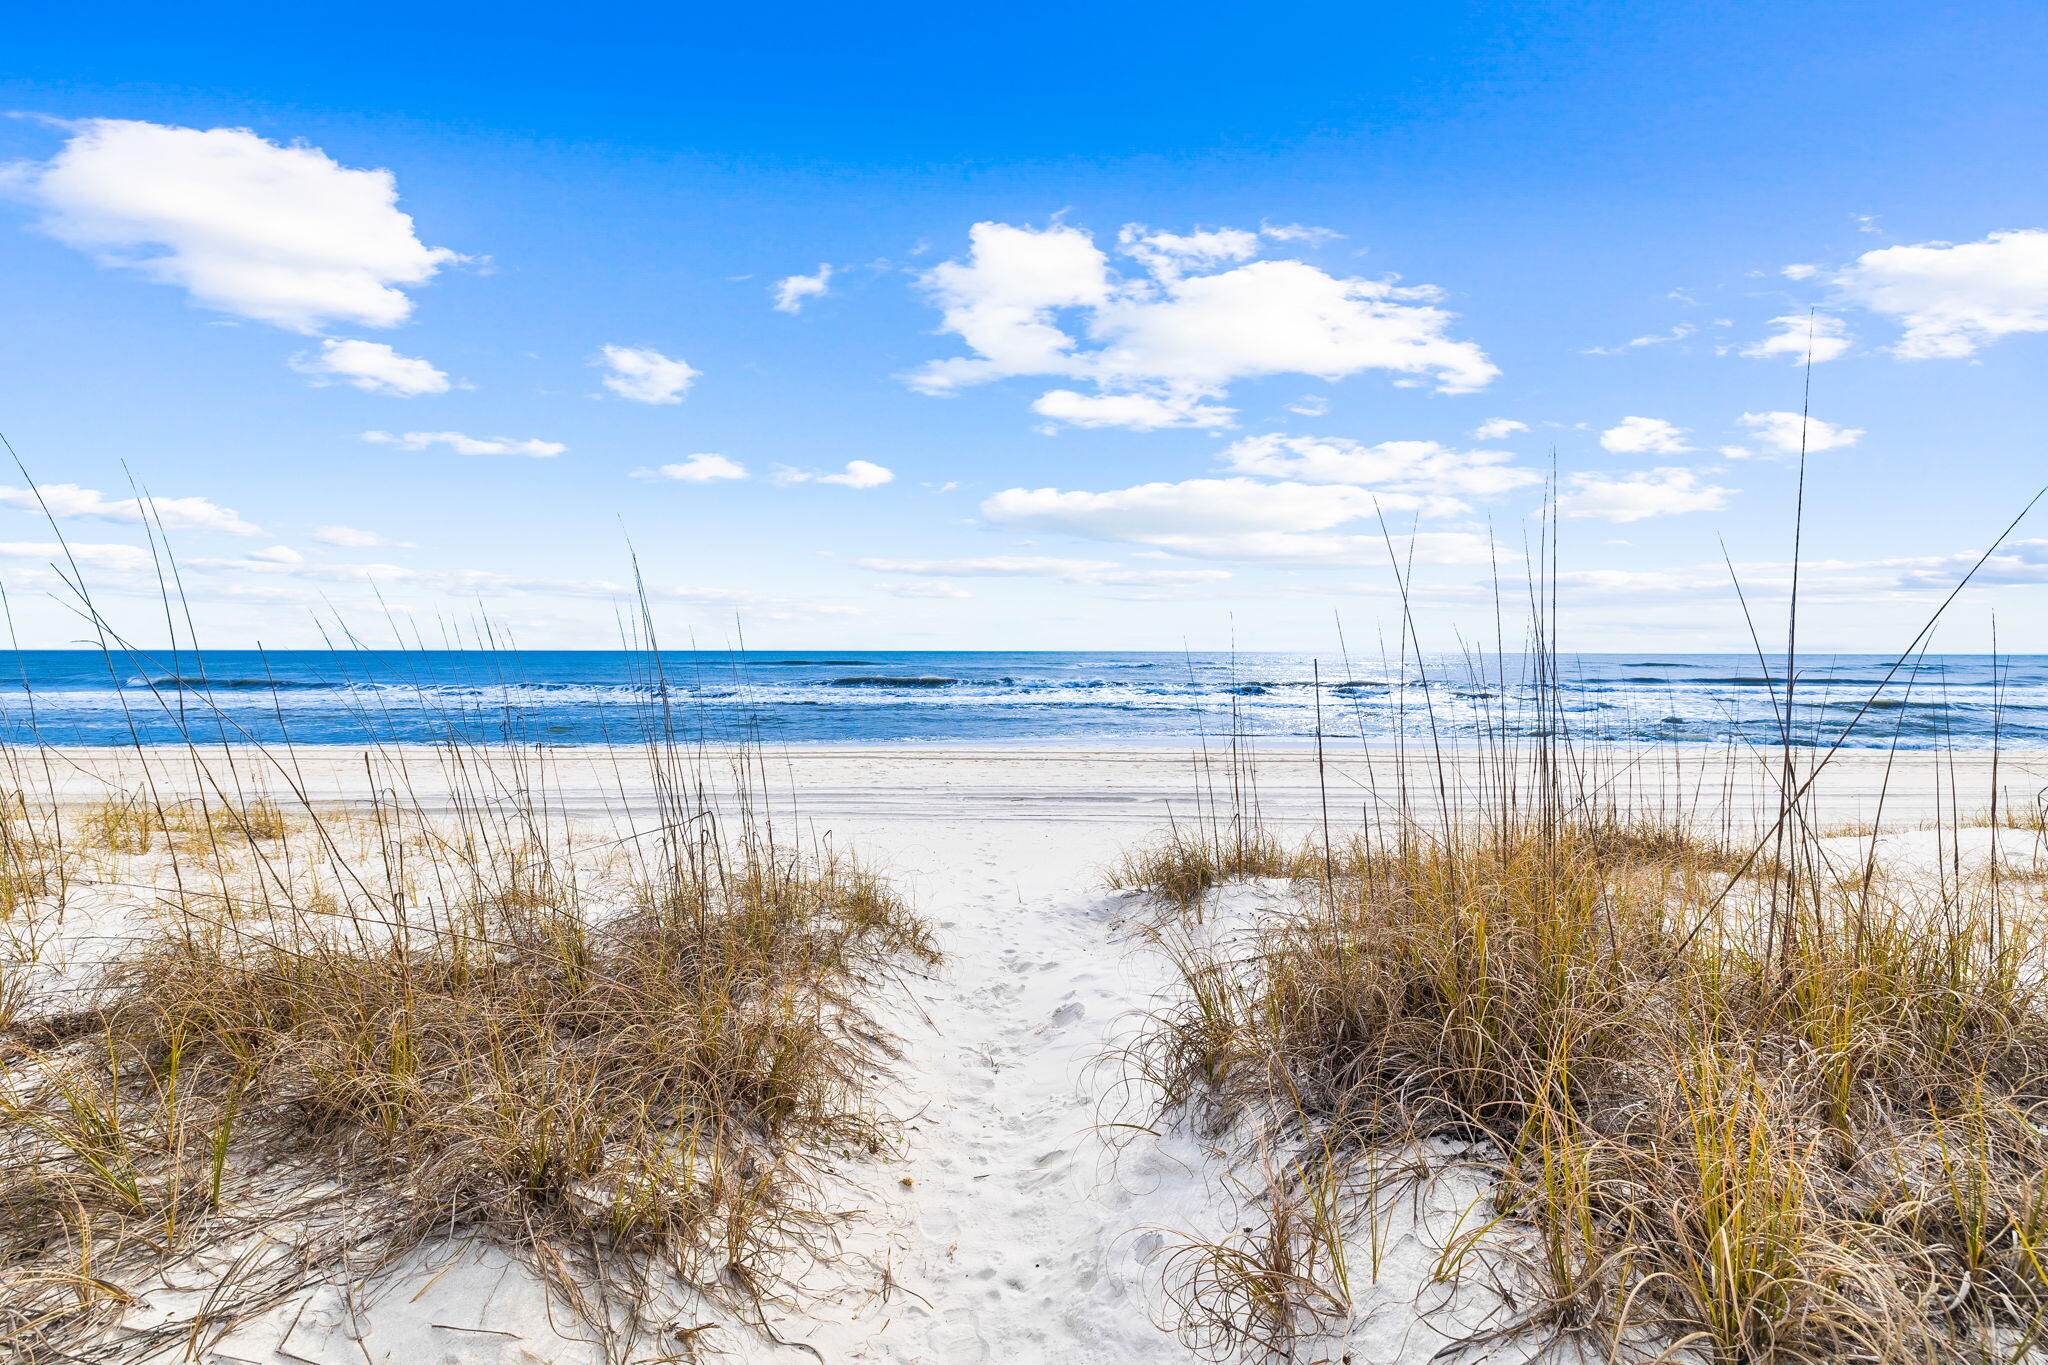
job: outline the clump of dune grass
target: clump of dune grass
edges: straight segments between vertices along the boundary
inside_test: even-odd
[[[935,956],[924,927],[880,880],[844,857],[802,855],[750,834],[661,841],[661,856],[598,866],[473,821],[466,833],[419,843],[440,858],[398,882],[371,879],[360,862],[339,870],[352,895],[274,886],[246,897],[173,890],[157,908],[166,932],[110,965],[88,1009],[16,1034],[0,1116],[0,1339],[19,1360],[141,1358],[170,1330],[204,1337],[323,1274],[361,1279],[436,1236],[486,1237],[520,1254],[605,1333],[658,1336],[663,1289],[690,1289],[745,1312],[787,1289],[792,1261],[824,1255],[837,1218],[819,1186],[832,1156],[881,1151],[890,1136],[872,1087],[889,1045],[869,1013],[885,976]],[[273,1245],[200,1321],[147,1330],[124,1327],[138,1285],[169,1265],[237,1250],[258,1234]],[[265,827],[266,812],[206,810],[220,840]],[[123,818],[120,830],[165,823]]]
[[[1303,869],[1303,851],[1290,848],[1260,825],[1233,821],[1225,827],[1205,824],[1176,828],[1162,839],[1128,850],[1107,870],[1105,881],[1114,889],[1143,890],[1181,909],[1195,908],[1209,890],[1235,879],[1291,876]]]
[[[766,765],[743,745],[722,777],[670,700],[646,600],[622,642],[648,671],[647,706],[620,716],[616,762],[645,768],[571,809],[546,749],[526,746],[510,712],[446,714],[447,742],[426,751],[385,747],[375,709],[360,709],[366,804],[344,811],[314,805],[289,744],[262,744],[204,690],[150,695],[178,742],[133,745],[139,790],[110,792],[50,825],[59,855],[91,860],[94,886],[79,935],[91,947],[61,964],[7,961],[0,1003],[0,1358],[33,1362],[200,1357],[237,1325],[325,1279],[360,1290],[414,1251],[481,1240],[518,1254],[612,1358],[689,1358],[705,1317],[754,1322],[832,1250],[847,1210],[840,1166],[883,1148],[892,1130],[876,1094],[892,1045],[876,1009],[895,974],[933,960],[927,930],[887,885],[846,856],[779,837],[765,797]],[[169,660],[122,637],[70,564],[60,596],[91,625],[111,670],[156,677],[204,666],[155,525]],[[43,894],[51,861],[36,825],[0,809],[0,905]],[[0,772],[41,775],[54,792],[66,767],[48,748],[0,746]]]
[[[1509,812],[1340,850],[1236,950],[1182,945],[1179,1001],[1160,1013],[1136,1058],[1166,1106],[1287,1153],[1260,1228],[1183,1252],[1181,1329],[1216,1355],[1281,1356],[1343,1316],[1333,1278],[1360,1219],[1327,1216],[1328,1190],[1357,1185],[1377,1157],[1434,1139],[1489,1170],[1510,1250],[1544,1300],[1498,1330],[1572,1334],[1615,1359],[1676,1349],[1713,1362],[2006,1359],[2040,1339],[2048,1308],[2041,1240],[2048,1211],[2048,1149],[2038,1124],[2048,1090],[2048,947],[2037,923],[1980,893],[1895,880],[1785,882],[1777,866],[1731,881],[1737,851],[1685,829],[1602,818],[1553,821]]]
[[[231,852],[237,845],[282,839],[292,827],[281,804],[270,798],[258,798],[242,802],[193,800],[166,802],[141,792],[112,797],[87,807],[75,819],[75,835],[82,849],[113,855],[137,855],[168,847],[187,854]]]
[[[0,793],[0,920],[6,920],[38,902],[50,901],[62,892],[73,858],[62,838],[55,815],[45,807],[32,804],[19,790]]]

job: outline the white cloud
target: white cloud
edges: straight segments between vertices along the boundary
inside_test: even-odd
[[[907,377],[912,386],[934,395],[1017,376],[1054,376],[1091,382],[1103,396],[1141,394],[1164,406],[1139,411],[1222,412],[1212,405],[1238,380],[1287,372],[1333,380],[1371,369],[1391,370],[1409,385],[1433,380],[1441,392],[1461,392],[1482,387],[1499,373],[1476,345],[1446,335],[1454,316],[1436,306],[1438,291],[1381,280],[1334,277],[1297,259],[1246,260],[1259,246],[1254,234],[1226,229],[1179,235],[1132,228],[1121,239],[1124,251],[1148,270],[1132,277],[1115,270],[1089,233],[1063,224],[1037,229],[985,221],[972,227],[969,257],[938,265],[921,280],[943,313],[943,329],[961,337],[973,354],[934,362]],[[1054,405],[1077,416],[1100,416],[1104,409],[1076,404],[1076,394]]]
[[[1288,242],[1298,241],[1313,246],[1320,246],[1343,238],[1344,234],[1322,227],[1297,224],[1263,224],[1259,233],[1270,240]]]
[[[773,305],[776,310],[791,314],[797,314],[808,300],[826,295],[829,291],[829,282],[833,272],[832,265],[821,263],[814,275],[793,275],[782,279],[770,288],[775,298]]]
[[[894,596],[910,599],[972,599],[973,593],[954,584],[943,582],[907,582],[888,586],[884,590]]]
[[[1739,420],[1769,455],[1797,455],[1802,448],[1811,453],[1843,448],[1855,444],[1865,432],[1860,429],[1847,428],[1818,419],[1802,418],[1801,413],[1786,411],[1743,413]],[[1723,453],[1736,458],[1748,457],[1755,452],[1743,447],[1723,447]]]
[[[981,510],[991,521],[1010,528],[1066,532],[1100,539],[1121,540],[1206,532],[1321,530],[1373,514],[1386,502],[1366,489],[1287,482],[1267,483],[1244,477],[1192,479],[1176,483],[1156,482],[1105,492],[1065,491],[1052,488],[1002,490],[985,501]]]
[[[305,556],[291,547],[280,544],[263,549],[248,552],[248,558],[286,564],[296,564],[305,562]]]
[[[400,397],[412,397],[446,393],[451,386],[448,376],[425,360],[400,355],[389,344],[356,340],[329,340],[323,341],[319,353],[301,353],[290,360],[292,368],[313,378],[316,385],[342,381],[365,391]]]
[[[0,556],[36,560],[49,565],[67,565],[70,560],[91,567],[125,571],[139,571],[151,567],[154,562],[149,550],[133,545],[102,543],[10,542],[0,544]]]
[[[202,558],[189,561],[187,566],[208,572],[284,576],[320,582],[402,585],[467,595],[482,593],[558,596],[606,600],[632,597],[636,589],[612,580],[550,578],[478,569],[426,569],[381,563],[360,564],[277,561],[259,554],[232,558]],[[717,605],[768,603],[775,600],[747,590],[700,588],[672,585],[649,585],[647,595],[658,600]]]
[[[1269,483],[1237,477],[1146,484],[1104,492],[1065,491],[1053,488],[1003,490],[983,502],[981,512],[991,523],[1011,529],[1057,532],[1098,540],[1136,544],[1187,557],[1306,565],[1386,563],[1389,545],[1383,534],[1323,534],[1347,523],[1376,518],[1380,510],[1415,509],[1425,501],[1415,495],[1349,486],[1289,482]],[[1393,543],[1430,562],[1484,562],[1489,549],[1485,537],[1453,532],[1393,537]]]
[[[617,396],[632,401],[651,404],[678,404],[700,373],[684,361],[668,357],[653,349],[606,345],[602,349],[602,363],[612,372],[603,378],[603,385]]]
[[[1779,273],[1785,278],[1797,281],[1808,279],[1820,273],[1820,267],[1810,264],[1792,264],[1784,267]]]
[[[1686,339],[1696,334],[1700,330],[1695,323],[1679,323],[1667,332],[1641,335],[1615,346],[1594,346],[1586,349],[1586,354],[1612,355]]]
[[[1559,499],[1559,508],[1567,518],[1594,518],[1623,524],[1653,516],[1723,509],[1728,496],[1737,490],[1701,483],[1693,470],[1676,467],[1662,467],[1650,470],[1627,473],[1582,473],[1571,476],[1571,491]]]
[[[1045,393],[1031,405],[1034,413],[1083,428],[1117,427],[1136,431],[1148,431],[1171,427],[1213,428],[1230,426],[1236,410],[1201,402],[1195,394],[1175,392],[1156,395],[1141,393],[1107,393],[1090,396],[1063,388]]]
[[[411,543],[392,540],[379,533],[345,526],[331,525],[317,528],[312,534],[313,539],[326,544],[347,548],[384,548],[395,547],[412,548]]]
[[[1430,441],[1388,441],[1369,446],[1350,439],[1265,435],[1243,438],[1225,449],[1220,456],[1234,471],[1309,483],[1359,485],[1419,495],[1426,514],[1441,515],[1467,510],[1461,498],[1491,496],[1540,482],[1540,475],[1508,466],[1514,456],[1500,451],[1458,451]]]
[[[1319,417],[1327,414],[1329,407],[1329,399],[1323,395],[1305,395],[1286,407],[1288,412],[1298,415],[1309,417]]]
[[[1183,586],[1231,578],[1226,570],[1135,570],[1115,561],[1039,556],[997,556],[980,558],[935,560],[861,559],[858,566],[881,572],[949,577],[1036,577],[1080,584],[1127,586]]]
[[[436,445],[445,446],[453,453],[469,456],[507,455],[537,458],[551,458],[566,451],[566,445],[537,439],[520,439],[504,437],[477,438],[456,432],[408,432],[396,435],[378,430],[362,433],[362,440],[412,451],[422,451]]]
[[[154,523],[168,530],[198,530],[253,536],[266,534],[261,528],[241,518],[237,513],[202,497],[110,499],[100,492],[65,482],[31,489],[0,488],[0,504],[61,519],[80,518],[124,524]]]
[[[810,482],[833,484],[858,489],[872,488],[891,482],[895,477],[893,470],[868,461],[856,459],[848,462],[840,473],[826,474],[815,471],[785,467],[779,468],[772,477],[774,483],[785,486]]]
[[[1740,354],[1747,357],[1766,359],[1783,356],[1795,364],[1804,364],[1809,356],[1816,365],[1838,358],[1848,350],[1853,340],[1842,320],[1830,315],[1817,313],[1812,315],[1790,314],[1772,319],[1769,324],[1776,330],[1762,340],[1741,349]]]
[[[2048,331],[2048,231],[2030,229],[1989,233],[1983,240],[1958,244],[1938,242],[1882,248],[1865,253],[1832,278],[1841,298],[1902,323],[1904,332],[1892,350],[1903,359],[1963,357],[2006,335]]]
[[[1617,454],[1673,454],[1685,452],[1691,448],[1683,440],[1684,430],[1663,419],[1630,416],[1601,434],[1600,443],[1604,449]]]
[[[410,217],[398,209],[395,179],[388,170],[349,169],[312,146],[274,144],[243,128],[196,129],[117,119],[91,119],[69,124],[70,138],[51,160],[9,167],[0,185],[41,210],[40,229],[105,265],[131,269],[159,282],[183,288],[199,306],[306,334],[333,324],[387,327],[405,321],[413,306],[402,287],[423,284],[458,255],[420,242]]]
[[[1400,534],[1316,534],[1273,531],[1199,535],[1156,538],[1149,543],[1172,554],[1233,562],[1309,568],[1355,566],[1387,567],[1392,562],[1440,565],[1475,565],[1515,558],[1484,535],[1468,532],[1435,532]]]
[[[1473,432],[1474,437],[1481,440],[1501,440],[1518,433],[1528,432],[1530,428],[1527,424],[1517,420],[1502,418],[1493,418],[1481,423]]]
[[[634,470],[630,477],[648,480],[664,480],[694,483],[706,483],[724,480],[741,480],[749,478],[748,470],[740,463],[720,454],[700,453],[688,456],[683,462],[666,464],[654,468]]]

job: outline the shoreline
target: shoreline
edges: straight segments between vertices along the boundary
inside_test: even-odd
[[[658,758],[664,771],[683,771],[715,806],[758,800],[771,815],[894,840],[904,825],[986,820],[1153,827],[1254,808],[1270,823],[1354,828],[1396,808],[1413,817],[1474,808],[1510,773],[1528,772],[1529,752],[1383,747],[1230,746],[1007,747],[845,744],[736,746],[687,744]],[[648,808],[658,757],[645,745],[192,746],[56,746],[8,751],[11,768],[67,802],[90,800],[141,782],[174,797],[214,790],[258,791],[320,803],[358,803],[379,789],[433,806],[487,788],[498,797],[543,790],[570,814],[618,817]],[[2035,807],[2048,789],[2048,750],[1959,751],[1799,750],[1791,754],[1801,766],[1828,758],[1814,786],[1816,810],[1828,822],[1865,821],[1881,813],[1892,828],[1984,811],[1993,805]],[[1577,790],[1617,806],[1748,825],[1775,809],[1785,750],[1707,746],[1614,746],[1571,748],[1559,756]]]

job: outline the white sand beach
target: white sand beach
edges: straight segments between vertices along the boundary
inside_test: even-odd
[[[815,1298],[751,1324],[724,1317],[693,1340],[708,1359],[866,1361],[913,1365],[1165,1365],[1197,1358],[1168,1331],[1159,1292],[1162,1253],[1177,1233],[1228,1228],[1237,1205],[1229,1168],[1193,1133],[1153,1130],[1145,1098],[1122,1086],[1110,1058],[1170,979],[1147,937],[1143,903],[1104,888],[1104,865],[1167,824],[1240,804],[1295,833],[1378,818],[1405,779],[1410,817],[1464,801],[1483,776],[1479,757],[1272,750],[1237,768],[1194,751],[820,748],[700,756],[703,780],[731,796],[731,762],[742,762],[784,836],[851,851],[894,881],[935,928],[944,962],[907,982],[885,1009],[904,1051],[887,1085],[900,1145],[880,1161],[846,1166],[837,1258],[814,1278]],[[70,803],[148,788],[164,799],[207,792],[297,794],[314,806],[365,802],[373,787],[405,791],[426,810],[458,789],[517,802],[537,794],[587,827],[631,835],[649,807],[650,759],[638,750],[305,750],[286,752],[52,750],[26,759]],[[200,1358],[214,1362],[499,1365],[608,1360],[602,1350],[503,1253],[453,1243],[424,1253],[379,1285],[323,1285],[227,1335]],[[1989,805],[1994,778],[2006,801],[2029,805],[2048,779],[2048,754],[1923,756],[1843,753],[1817,781],[1824,818],[1847,825],[1877,816],[1897,830]],[[1440,1325],[1484,1310],[1474,1299],[1432,1327],[1412,1305],[1432,1292],[1437,1230],[1454,1225],[1481,1192],[1449,1186],[1386,1245],[1376,1287],[1360,1289],[1349,1360],[1424,1363],[1446,1344]],[[1574,760],[1619,799],[1746,825],[1773,797],[1776,757],[1701,751],[1586,750]],[[107,887],[76,898],[39,950],[90,960],[89,938],[109,927],[92,909],[134,889]],[[1230,894],[1252,902],[1278,891],[1253,885]],[[160,1293],[165,1313],[190,1293]]]

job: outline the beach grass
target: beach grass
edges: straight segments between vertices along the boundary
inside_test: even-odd
[[[1373,1173],[1391,1152],[1440,1151],[1439,1169],[1484,1169],[1492,1184],[1491,1257],[1519,1277],[1521,1305],[1464,1338],[1475,1350],[1504,1334],[1573,1340],[1594,1358],[1738,1361],[2022,1359],[2048,1323],[2048,1276],[2039,1257],[2048,1163],[2037,1117],[2048,1098],[2048,941],[2036,902],[2009,881],[1891,868],[1813,838],[1755,837],[1651,811],[1610,809],[1576,791],[1567,800],[1485,799],[1459,820],[1390,823],[1327,846],[1232,830],[1217,844],[1179,833],[1130,857],[1115,876],[1191,918],[1210,889],[1246,875],[1289,878],[1294,892],[1227,935],[1161,930],[1181,983],[1130,1058],[1166,1113],[1190,1117],[1264,1172],[1260,1225],[1182,1248],[1173,1285],[1184,1336],[1219,1357],[1282,1358],[1346,1318],[1347,1245],[1371,1239]]]
[[[638,776],[573,804],[546,748],[468,714],[447,717],[448,741],[429,749],[381,744],[369,712],[359,796],[325,804],[307,794],[292,744],[254,742],[195,685],[176,697],[179,744],[133,744],[127,782],[79,792],[47,745],[9,746],[0,810],[0,1357],[27,1362],[203,1357],[212,1342],[323,1282],[361,1291],[415,1254],[482,1245],[513,1255],[546,1288],[563,1319],[617,1360],[689,1357],[702,1321],[759,1322],[767,1305],[795,1303],[854,1213],[857,1168],[891,1147],[896,1124],[879,1099],[895,1053],[879,1007],[938,956],[929,930],[887,881],[841,850],[798,837],[790,805],[772,800],[756,745],[711,754],[691,743],[659,686],[621,727]],[[109,666],[150,677],[168,670],[103,627]]]

